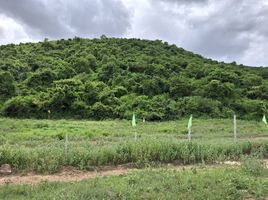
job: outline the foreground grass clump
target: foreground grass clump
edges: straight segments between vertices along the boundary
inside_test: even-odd
[[[237,143],[228,142],[226,143],[212,143],[184,142],[186,141],[178,142],[167,139],[158,140],[150,138],[152,139],[141,139],[137,142],[129,141],[118,143],[97,146],[84,142],[70,144],[67,158],[64,153],[64,143],[56,143],[44,146],[32,147],[8,145],[4,145],[0,147],[0,164],[8,163],[15,169],[28,171],[32,170],[45,173],[49,173],[58,171],[62,165],[67,165],[89,170],[97,166],[110,165],[115,165],[128,163],[132,163],[138,166],[143,166],[147,164],[160,163],[164,163],[176,161],[185,164],[191,164],[203,162],[208,163],[225,160],[240,159],[242,155],[255,154],[262,157],[268,155],[268,143],[262,142],[253,142],[245,141]]]
[[[8,185],[0,187],[0,199],[77,199],[132,199],[170,199],[220,199],[262,199],[268,196],[268,172],[265,168],[260,175],[255,175],[248,173],[241,169],[233,167],[228,168],[206,169],[200,169],[196,168],[179,172],[165,169],[149,169],[133,172],[125,176],[111,177],[103,177],[90,180],[73,183],[50,183],[46,182],[36,186],[20,186]]]
[[[265,171],[265,162],[264,164],[262,160],[255,158],[257,157],[246,156],[242,158],[242,170],[245,172],[249,173],[253,175],[258,176],[262,175]]]

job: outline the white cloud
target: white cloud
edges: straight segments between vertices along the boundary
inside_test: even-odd
[[[129,21],[129,16],[128,11],[120,0],[80,0],[79,2],[75,0],[56,0],[58,1],[50,0],[24,0],[23,2],[20,0],[11,0],[13,1],[0,0],[0,11],[5,15],[15,20],[19,24],[24,27],[30,37],[37,37],[41,39],[45,37],[54,39],[78,36],[89,37],[95,37],[104,34],[111,36],[121,36],[127,29],[130,26]]]
[[[16,43],[33,41],[33,39],[29,37],[22,26],[14,20],[4,15],[0,15],[0,44]]]
[[[128,36],[135,37],[139,37],[151,39],[161,39],[195,52],[211,58],[222,60],[229,62],[236,61],[248,65],[259,65],[268,66],[268,62],[263,53],[268,51],[268,47],[265,43],[268,33],[268,6],[265,1],[243,0],[239,1],[227,0],[220,1],[214,0],[193,0],[189,1],[183,0],[165,0],[149,1],[135,2],[132,6],[135,10],[134,20],[132,18],[132,29],[128,31]],[[258,51],[258,56],[252,59],[252,56],[254,51]]]

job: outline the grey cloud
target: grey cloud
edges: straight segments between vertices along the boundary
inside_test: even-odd
[[[234,59],[238,59],[247,51],[255,37],[263,36],[267,37],[268,21],[268,11],[266,6],[261,6],[261,3],[256,5],[254,1],[248,0],[238,1],[225,1],[225,3],[220,4],[213,4],[220,6],[201,23],[199,19],[190,20],[189,23],[197,28],[193,31],[196,35],[196,39],[189,43],[190,48],[194,49],[198,52],[215,57],[221,57],[225,56],[230,60]]]
[[[210,27],[210,28],[196,32],[197,33],[191,33],[191,40],[190,40],[183,43],[190,49],[203,55],[209,55],[209,57],[218,58],[223,57],[228,58],[229,61],[234,60],[248,48],[249,48],[250,43],[250,39],[247,37],[242,37],[240,34],[229,32],[226,29],[217,27]]]
[[[140,22],[139,27],[147,27],[145,34],[147,38],[153,35],[157,35],[159,39],[163,39],[187,49],[211,58],[223,60],[229,62],[234,60],[239,61],[247,60],[247,64],[252,64],[249,58],[245,59],[245,57],[251,57],[248,53],[251,48],[257,43],[268,51],[268,47],[264,45],[264,40],[259,38],[268,38],[268,5],[265,1],[243,0],[239,1],[227,0],[220,1],[214,0],[159,0],[150,2],[151,7],[148,15],[145,10],[144,21]]]
[[[30,34],[36,34],[36,36],[57,38],[66,37],[71,37],[75,35],[80,36],[89,36],[87,37],[97,36],[104,34],[115,36],[122,35],[130,25],[129,20],[130,17],[127,10],[120,0],[83,0],[79,1],[73,0],[65,0],[67,1],[60,0],[56,1],[52,0],[24,0],[23,2],[20,0],[0,0],[0,11],[10,17],[18,21],[23,25],[24,25]]]
[[[1,12],[12,18],[17,20],[21,23],[27,26],[27,29],[33,29],[46,36],[52,36],[50,37],[61,36],[59,37],[64,36],[67,31],[68,31],[65,26],[58,21],[57,17],[57,13],[53,13],[49,8],[47,8],[43,1],[35,0],[24,0],[23,3],[19,0],[11,0],[13,1],[5,0],[1,0],[0,3],[0,8]]]
[[[159,0],[160,2],[169,3],[185,4],[196,3],[205,3],[209,1],[207,0]]]
[[[129,18],[130,20],[130,16],[128,11],[120,1],[112,0],[92,1],[82,0],[83,7],[79,6],[73,7],[73,3],[68,5],[68,9],[73,11],[70,13],[68,21],[70,22],[71,27],[74,27],[79,34],[88,35],[88,33],[95,36],[101,34],[99,33],[104,33],[110,35],[122,35],[130,25]]]

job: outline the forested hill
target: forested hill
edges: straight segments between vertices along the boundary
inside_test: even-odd
[[[235,63],[227,64],[214,61],[161,41],[154,41],[135,39],[117,39],[103,36],[99,39],[85,39],[77,38],[65,40],[52,41],[44,40],[44,42],[0,46],[0,99],[1,115],[13,117],[60,118],[88,118],[93,119],[116,118],[129,118],[134,110],[139,118],[145,117],[149,120],[164,120],[178,118],[191,114],[195,116],[224,117],[232,116],[235,111],[240,118],[253,119],[259,119],[268,107],[268,68],[249,68]]]

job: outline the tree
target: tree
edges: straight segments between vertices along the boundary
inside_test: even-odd
[[[109,80],[118,73],[120,72],[120,68],[117,66],[115,62],[111,62],[111,61],[106,64],[103,64],[99,71],[98,76],[98,78],[102,81],[106,83],[108,83]]]
[[[192,93],[194,89],[191,79],[187,78],[183,76],[179,76],[173,75],[170,79],[170,93],[173,98],[186,96],[190,96]]]
[[[230,83],[222,83],[218,80],[213,80],[206,86],[205,87],[205,92],[204,96],[209,97],[213,99],[223,100],[224,99],[229,99],[229,100],[233,98],[235,94],[235,88],[234,84]]]
[[[248,88],[255,86],[260,86],[262,83],[262,78],[260,76],[253,74],[247,74],[243,76],[242,79],[242,83],[243,87]]]
[[[43,106],[43,104],[38,96],[30,95],[26,96],[17,96],[12,98],[5,102],[2,109],[5,116],[14,117],[35,117],[39,118],[39,117],[43,118],[44,117],[44,113],[41,111]]]
[[[55,72],[50,69],[43,69],[45,70],[40,70],[32,74],[27,80],[27,86],[30,87],[36,87],[49,86],[53,81],[57,79],[57,76]]]
[[[254,86],[249,90],[247,92],[247,96],[252,99],[268,99],[268,82],[266,85]]]
[[[113,112],[114,112],[113,108],[110,107],[101,103],[102,102],[98,102],[94,104],[91,109],[92,117],[99,120],[111,117],[113,117]]]
[[[16,45],[0,45],[0,107],[8,116],[21,117],[46,117],[48,108],[52,111],[53,117],[63,118],[67,117],[100,119],[107,118],[124,118],[131,117],[133,110],[139,115],[151,120],[167,120],[185,116],[192,112],[196,112],[198,116],[223,117],[230,117],[235,110],[242,118],[255,119],[262,111],[258,105],[268,107],[268,84],[267,80],[268,68],[255,68],[221,62],[214,61],[159,40],[154,41],[138,39],[129,39],[109,38],[104,36],[100,38],[90,39],[77,38],[55,41],[46,40],[38,43],[28,43]]]
[[[77,73],[84,73],[82,72],[88,73],[92,71],[93,70],[95,70],[96,66],[96,60],[95,56],[94,56],[91,54],[87,55],[89,56],[83,57],[75,57],[71,62],[74,68]]]
[[[80,100],[84,92],[85,88],[81,81],[80,80],[72,79],[65,79],[63,80],[55,81],[53,86],[50,90],[50,97],[51,95],[50,103],[50,107],[54,110],[60,112],[68,112],[66,113],[72,112],[71,107],[74,102]]]
[[[16,88],[15,81],[12,75],[8,72],[0,71],[0,101],[3,100],[7,99],[16,95]]]
[[[223,69],[219,68],[216,69],[209,73],[208,78],[209,81],[214,80],[218,80],[224,83],[224,82],[228,82],[236,84],[237,82],[238,84],[239,79],[238,75],[230,70]]]

